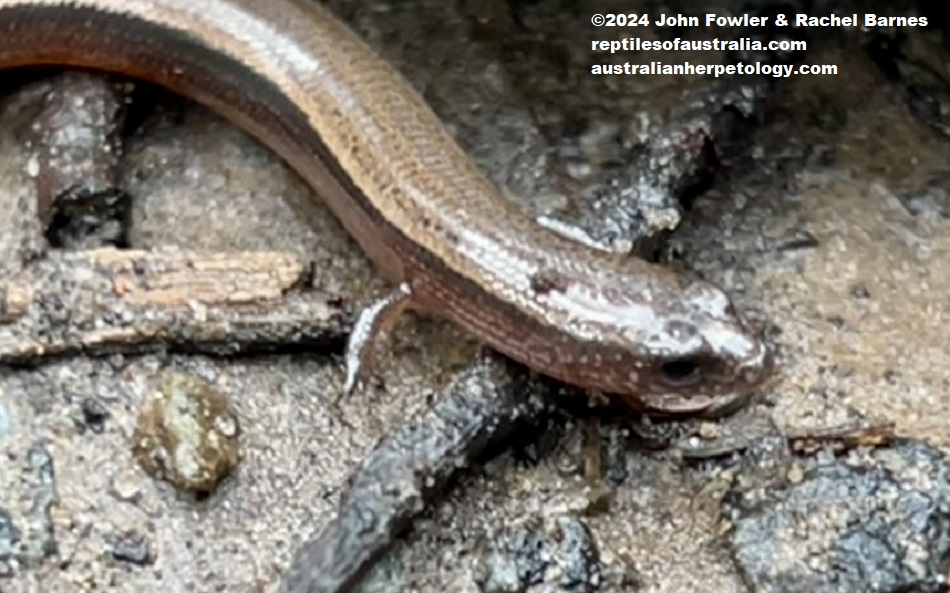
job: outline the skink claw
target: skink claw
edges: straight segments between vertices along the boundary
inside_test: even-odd
[[[347,398],[360,389],[372,372],[374,361],[373,349],[378,337],[389,329],[410,304],[413,296],[411,286],[408,282],[403,282],[393,291],[361,311],[354,325],[349,337],[345,355],[346,375],[343,388],[337,401]]]

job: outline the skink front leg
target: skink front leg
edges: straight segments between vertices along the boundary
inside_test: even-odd
[[[346,377],[340,398],[348,397],[363,385],[372,372],[374,363],[374,347],[378,338],[390,328],[411,303],[413,295],[411,285],[407,282],[403,282],[393,291],[361,311],[349,337],[345,355]]]

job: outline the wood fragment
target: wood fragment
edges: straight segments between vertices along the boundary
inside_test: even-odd
[[[830,447],[836,450],[846,450],[861,447],[880,447],[889,445],[897,438],[895,422],[889,421],[879,421],[860,420],[825,428],[797,430],[786,435],[792,450],[803,455],[812,454],[825,447]]]
[[[337,295],[301,289],[309,267],[295,255],[287,252],[239,252],[233,253],[159,252],[105,248],[90,251],[54,252],[19,275],[1,281],[0,364],[27,364],[46,357],[165,349],[214,354],[231,354],[311,348],[341,350],[353,318]]]

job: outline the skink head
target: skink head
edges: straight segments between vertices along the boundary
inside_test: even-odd
[[[646,270],[615,269],[615,273],[596,276],[592,282],[577,277],[558,283],[559,292],[551,292],[539,297],[561,312],[559,328],[564,334],[559,367],[561,379],[621,397],[634,406],[654,413],[675,414],[715,413],[741,400],[770,375],[773,367],[772,358],[764,342],[744,325],[723,291],[710,283],[679,274],[658,266],[651,266]]]
[[[720,408],[745,395],[763,383],[773,372],[773,357],[763,340],[747,328],[722,290],[706,281],[688,279],[682,289],[672,293],[659,291],[655,295],[653,321],[638,330],[646,330],[646,334],[641,334],[644,356],[631,377],[639,379],[631,387],[641,390],[638,398],[649,407],[669,412],[690,411],[698,407]]]

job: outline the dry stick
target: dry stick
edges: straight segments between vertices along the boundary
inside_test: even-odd
[[[119,85],[104,76],[78,71],[66,71],[39,83],[49,89],[45,95],[42,109],[32,124],[32,141],[39,215],[48,229],[48,237],[53,245],[71,248],[87,248],[110,244],[124,244],[129,205],[128,197],[117,185],[117,168],[121,154],[120,132],[124,117],[124,95]]]
[[[55,252],[14,277],[0,279],[0,364],[14,365],[31,364],[48,357],[84,354],[137,353],[156,350],[178,350],[222,355],[306,348],[341,350],[353,318],[339,303],[339,297],[314,291],[293,290],[305,281],[307,266],[293,254],[280,252],[194,253],[104,249],[76,252]]]
[[[323,531],[300,549],[284,577],[281,590],[285,593],[344,593],[352,590],[373,564],[456,474],[463,470],[489,447],[496,445],[522,423],[538,419],[545,406],[541,384],[520,368],[497,355],[486,352],[451,384],[439,400],[419,418],[382,440],[352,476],[337,515]]]

